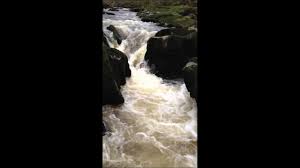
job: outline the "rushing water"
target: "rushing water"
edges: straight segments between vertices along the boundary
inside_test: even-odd
[[[120,88],[126,103],[119,106],[113,106],[107,105],[102,107],[104,122],[110,133],[103,137],[103,167],[109,168],[138,167],[158,167],[162,168],[173,167],[197,167],[197,106],[195,100],[191,98],[183,81],[166,81],[149,72],[149,68],[144,60],[144,56],[147,48],[147,40],[162,28],[151,22],[143,22],[137,17],[135,12],[131,12],[126,9],[122,9],[119,11],[108,11],[117,15],[103,15],[103,28],[104,32],[109,38],[109,45],[123,52],[128,56],[130,68],[132,72],[131,77],[126,80],[126,84]],[[106,29],[109,25],[113,25],[117,28],[121,30],[126,39],[119,45],[112,37],[113,33]]]

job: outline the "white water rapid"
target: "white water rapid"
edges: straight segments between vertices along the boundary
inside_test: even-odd
[[[128,57],[130,68],[132,73],[131,77],[127,78],[125,86],[121,86],[121,91],[126,103],[119,106],[102,105],[103,120],[110,133],[103,137],[103,167],[108,168],[119,168],[152,167],[167,168],[175,167],[180,168],[197,167],[197,107],[196,102],[189,94],[183,81],[166,81],[149,72],[149,68],[144,60],[144,56],[147,48],[147,40],[162,28],[151,22],[143,22],[137,17],[135,12],[131,12],[127,9],[121,9],[118,11],[103,11],[114,13],[116,15],[103,15],[103,32],[112,39],[112,32],[106,29],[109,25],[113,25],[118,29],[120,29],[126,38],[119,46],[115,40],[110,40],[110,46],[124,52]]]

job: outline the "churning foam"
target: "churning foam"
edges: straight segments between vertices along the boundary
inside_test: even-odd
[[[162,168],[171,167],[197,167],[197,106],[195,100],[190,97],[185,85],[182,81],[164,82],[164,80],[149,72],[149,68],[144,60],[144,56],[146,52],[148,39],[153,36],[162,28],[150,22],[147,23],[143,22],[137,17],[135,12],[130,12],[126,9],[118,11],[112,11],[117,15],[104,15],[103,22],[104,32],[109,38],[109,45],[125,53],[129,58],[129,63],[132,73],[131,77],[126,80],[126,84],[120,88],[126,103],[116,107],[108,105],[102,107],[103,119],[110,133],[103,137],[103,167],[111,168],[140,167],[158,167]],[[126,39],[119,45],[113,40],[111,32],[106,30],[109,25],[113,25],[120,30],[126,35]]]

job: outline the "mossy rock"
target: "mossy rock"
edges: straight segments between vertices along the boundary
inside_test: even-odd
[[[196,8],[192,8],[184,5],[178,5],[176,6],[158,6],[150,7],[140,12],[138,12],[138,16],[142,18],[142,21],[153,22],[159,23],[159,25],[166,25],[170,27],[172,26],[177,27],[187,28],[196,25],[196,20],[197,16],[191,15],[194,14]],[[185,11],[189,12],[192,14],[187,16],[182,16],[182,13],[185,13]]]

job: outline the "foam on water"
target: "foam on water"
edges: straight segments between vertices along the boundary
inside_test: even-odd
[[[128,56],[130,68],[132,72],[131,77],[126,80],[126,84],[120,88],[126,103],[116,107],[108,105],[102,107],[103,115],[103,119],[110,133],[107,135],[103,136],[103,167],[116,167],[120,168],[125,167],[197,167],[197,106],[195,100],[191,98],[182,80],[177,81],[167,82],[151,73],[147,64],[144,60],[144,56],[146,52],[148,39],[153,36],[162,28],[151,22],[146,23],[141,21],[137,16],[135,12],[131,12],[127,9],[123,9],[119,11],[113,11],[114,15],[103,15],[103,22],[104,32],[109,38],[109,45],[123,52]],[[126,35],[126,39],[119,45],[113,39],[113,34],[105,28],[112,24]]]

